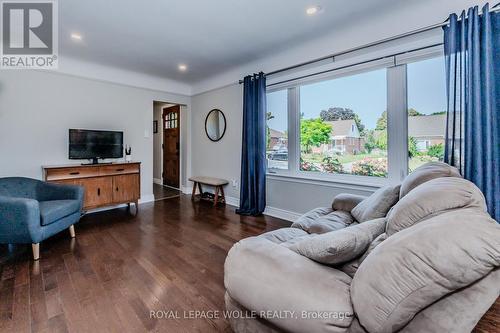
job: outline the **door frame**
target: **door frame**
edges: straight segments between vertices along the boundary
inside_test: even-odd
[[[161,125],[159,130],[161,137],[160,161],[161,175],[161,183],[160,185],[179,190],[182,192],[182,171],[183,165],[182,152],[183,138],[182,127],[184,115],[182,111],[184,106],[180,104],[168,103],[164,104],[172,104],[168,106],[161,107],[160,113]],[[179,142],[178,175],[178,182],[179,186],[175,187],[168,185],[164,184],[165,181],[164,176],[164,137],[165,139],[164,132],[164,110],[175,106],[179,107],[178,118],[178,134]]]

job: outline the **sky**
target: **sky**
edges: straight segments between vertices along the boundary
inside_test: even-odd
[[[354,75],[300,86],[300,111],[306,119],[318,118],[321,111],[333,107],[349,108],[359,115],[364,125],[369,129],[374,129],[377,121],[383,111],[387,110],[387,97],[386,68]],[[446,110],[446,94],[444,58],[440,57],[408,64],[408,106],[424,114],[429,114]],[[267,95],[268,110],[275,118],[267,122],[270,128],[281,131],[287,131],[287,98],[286,90],[271,93]]]

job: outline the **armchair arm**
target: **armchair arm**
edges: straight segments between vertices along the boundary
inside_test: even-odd
[[[367,198],[367,197],[360,195],[351,194],[345,193],[344,193],[337,195],[333,200],[332,205],[332,209],[335,210],[340,210],[344,211],[351,212],[353,208],[357,205],[362,201]]]
[[[83,187],[75,185],[59,184],[45,182],[41,182],[39,187],[37,191],[37,195],[40,201],[55,200],[79,200],[83,202],[84,192]]]
[[[0,196],[0,243],[37,243],[41,241],[40,214],[39,205],[38,201],[31,199]]]

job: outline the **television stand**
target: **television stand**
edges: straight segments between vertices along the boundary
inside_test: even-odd
[[[84,166],[76,165],[47,166],[43,167],[45,181],[82,186],[85,188],[84,211],[88,211],[97,208],[117,205],[134,203],[136,208],[136,214],[138,211],[138,202],[140,198],[140,162],[132,162],[128,163],[100,164],[97,165],[91,164]]]

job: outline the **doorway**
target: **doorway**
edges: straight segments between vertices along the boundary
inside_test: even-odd
[[[162,118],[163,136],[163,168],[162,172],[163,184],[164,185],[179,189],[180,185],[180,105],[175,105],[167,108],[163,108]]]
[[[156,201],[179,196],[181,193],[181,177],[182,173],[181,169],[182,165],[181,158],[181,115],[182,105],[165,102],[155,101],[153,103],[153,193]]]

